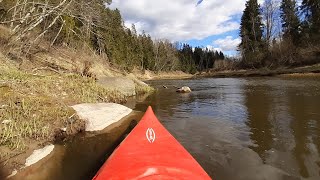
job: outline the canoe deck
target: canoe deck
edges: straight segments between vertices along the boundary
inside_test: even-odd
[[[97,174],[93,179],[95,180],[118,179],[190,179],[194,180],[199,179],[211,179],[203,169],[196,161],[170,133],[163,127],[154,114],[150,106],[139,123],[113,153],[101,168]]]

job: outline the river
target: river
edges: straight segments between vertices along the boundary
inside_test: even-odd
[[[213,78],[190,80],[170,80],[150,81],[149,83],[158,89],[156,93],[150,96],[144,101],[137,104],[134,109],[144,111],[148,105],[152,106],[156,114],[162,123],[173,135],[195,158],[212,178],[219,180],[228,180],[243,179],[247,180],[272,179],[309,179],[320,180],[320,81],[319,77],[307,78],[269,78]],[[194,91],[189,94],[176,94],[174,86],[190,86]],[[168,89],[163,89],[163,85],[168,86]]]
[[[172,134],[193,156],[213,179],[218,180],[288,180],[295,179],[320,180],[320,77],[298,78],[263,78],[209,78],[186,80],[165,80],[149,81],[148,83],[158,89],[155,93],[142,100],[129,101],[127,105],[138,111],[145,111],[148,106],[152,106],[159,120]],[[16,177],[16,179],[65,179],[86,180],[91,179],[113,150],[132,128],[131,124],[137,120],[138,116],[133,116],[121,126],[110,127],[108,133],[97,135],[84,133],[77,136],[71,140],[57,144],[54,152],[51,157]],[[175,92],[175,86],[189,86],[194,92],[187,94],[180,94]],[[169,89],[163,89],[163,84]]]

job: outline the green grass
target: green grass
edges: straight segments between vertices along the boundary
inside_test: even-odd
[[[1,124],[1,137],[0,144],[9,147],[10,149],[14,149],[23,150],[25,147],[25,140],[31,139],[36,140],[51,140],[52,136],[54,132],[53,129],[55,124],[60,124],[60,121],[67,120],[70,114],[68,107],[65,107],[57,105],[48,105],[44,103],[44,101],[38,98],[34,98],[26,97],[27,98],[10,97],[7,101],[6,107],[2,108],[1,117],[1,121],[5,120],[9,120],[12,122],[5,124]]]

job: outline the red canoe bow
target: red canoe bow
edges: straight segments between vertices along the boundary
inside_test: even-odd
[[[202,180],[211,179],[208,175],[192,156],[184,148],[161,124],[153,112],[150,106],[139,123],[113,153],[101,168],[93,179],[96,180],[107,180],[140,179],[181,179],[196,180],[200,179]]]

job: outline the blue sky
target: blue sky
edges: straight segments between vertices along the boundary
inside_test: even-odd
[[[244,8],[246,0],[173,0],[134,0],[114,0],[110,7],[111,8],[118,8],[121,12],[127,27],[131,27],[132,24],[135,24],[137,31],[140,32],[144,31],[149,34],[155,39],[168,39],[173,42],[178,41],[184,43],[188,43],[193,46],[200,46],[220,50],[229,55],[237,55],[237,46],[240,42],[239,35],[240,18]]]

